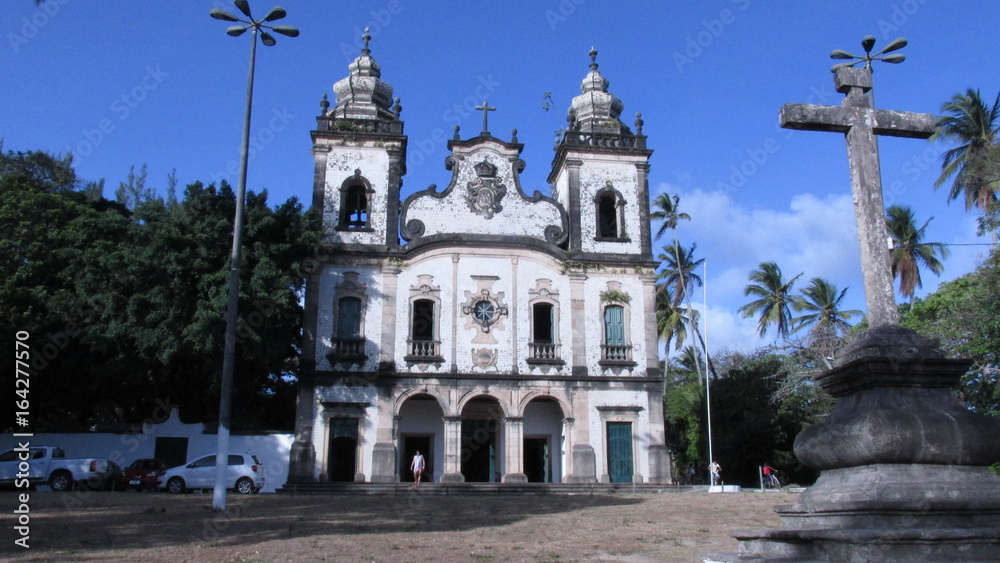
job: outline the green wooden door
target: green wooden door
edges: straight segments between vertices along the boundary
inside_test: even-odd
[[[612,483],[623,483],[632,482],[633,470],[632,430],[630,422],[607,422],[607,441],[608,473]]]

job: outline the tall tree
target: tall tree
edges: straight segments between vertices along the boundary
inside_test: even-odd
[[[942,171],[934,186],[939,187],[954,176],[948,198],[953,201],[963,194],[967,211],[976,206],[985,213],[997,199],[998,181],[995,175],[983,174],[984,170],[995,169],[995,166],[986,166],[983,161],[997,158],[993,149],[1000,138],[1000,93],[991,107],[987,107],[978,90],[969,89],[963,94],[957,94],[942,106],[942,112],[948,114],[938,118],[937,130],[931,140],[942,139],[956,141],[960,145],[943,154]]]
[[[792,326],[791,308],[798,307],[798,300],[791,293],[791,289],[797,279],[802,276],[802,272],[786,282],[778,265],[774,262],[763,262],[750,274],[749,279],[752,283],[747,285],[744,290],[744,295],[757,298],[738,309],[746,318],[758,316],[758,334],[763,337],[770,326],[774,326],[780,338],[787,338]]]
[[[841,303],[847,293],[848,287],[839,292],[835,285],[822,278],[813,278],[805,289],[801,293],[802,297],[798,301],[798,310],[807,313],[793,319],[796,331],[806,327],[812,327],[812,331],[823,330],[830,330],[835,335],[843,333],[851,327],[850,319],[864,315],[861,310],[841,310]]]
[[[666,193],[661,193],[650,203],[653,210],[650,215],[651,221],[663,221],[657,231],[655,238],[658,239],[662,237],[668,229],[675,231],[675,243],[676,241],[676,229],[680,220],[690,220],[691,218],[688,214],[679,211],[679,196],[675,195],[672,196]]]
[[[86,191],[67,160],[35,152],[0,154],[0,311],[0,344],[8,343],[17,330],[31,334],[32,368],[46,384],[32,389],[32,410],[45,414],[34,420],[36,430],[79,430],[146,419],[159,403],[179,406],[184,420],[210,422],[215,415],[224,328],[225,292],[235,196],[229,187],[189,185],[183,200],[171,211],[159,198],[140,200],[134,210]],[[247,232],[242,275],[237,354],[238,379],[234,389],[234,422],[242,429],[287,428],[293,419],[297,349],[301,328],[301,295],[306,261],[320,236],[319,222],[293,199],[272,209],[266,203],[266,193],[247,196]]]
[[[673,296],[673,305],[678,307],[683,299],[690,299],[689,293],[694,286],[700,286],[702,281],[699,275],[695,273],[698,267],[704,262],[703,258],[695,260],[694,255],[696,248],[695,242],[686,251],[676,242],[664,247],[658,258],[663,268],[657,277],[662,281],[662,287],[671,289]]]
[[[894,278],[899,277],[899,291],[905,297],[912,300],[916,288],[922,287],[920,268],[927,268],[936,275],[940,275],[944,267],[938,257],[945,260],[951,253],[943,243],[923,242],[927,227],[933,217],[927,220],[921,227],[917,228],[913,209],[907,206],[893,205],[886,210],[886,228],[893,241],[893,248],[891,252],[891,267]]]

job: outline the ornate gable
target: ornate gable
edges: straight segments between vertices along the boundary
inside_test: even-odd
[[[568,227],[567,215],[561,204],[537,191],[529,198],[520,187],[519,174],[526,164],[519,157],[523,145],[516,143],[516,138],[510,143],[500,141],[485,131],[480,136],[464,141],[456,139],[448,142],[452,153],[446,160],[446,168],[452,171],[452,178],[447,188],[440,193],[434,185],[412,195],[404,202],[401,219],[402,235],[405,240],[411,241],[434,236],[470,240],[470,236],[505,237],[528,237],[559,246],[566,238]]]

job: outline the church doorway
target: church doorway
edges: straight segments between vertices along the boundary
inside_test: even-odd
[[[549,436],[525,436],[524,440],[523,457],[523,470],[529,482],[546,483],[551,482],[551,466]]]
[[[561,482],[564,452],[563,427],[564,413],[560,404],[553,397],[541,396],[533,399],[525,407],[523,418],[523,448],[522,469],[529,482]]]
[[[501,422],[503,415],[497,400],[486,397],[479,397],[467,403],[462,414],[461,445],[461,472],[466,482],[501,482],[502,462],[500,436]]]
[[[607,422],[607,456],[609,480],[613,483],[628,483],[633,481],[633,457],[632,426],[631,422]]]
[[[358,424],[358,419],[350,418],[331,418],[329,426],[329,444],[327,458],[329,480],[333,482],[354,482],[357,468]]]
[[[418,450],[424,458],[425,462],[425,468],[424,475],[421,480],[423,482],[431,481],[434,473],[433,461],[434,457],[433,452],[433,435],[406,435],[402,437],[402,446],[403,456],[401,465],[400,478],[402,482],[414,482],[414,476],[411,470],[411,463]]]
[[[397,474],[401,482],[413,482],[413,477],[410,467],[415,450],[419,449],[425,460],[425,472],[422,478],[422,482],[431,482],[440,480],[443,463],[444,441],[444,412],[436,398],[428,394],[417,394],[405,400],[398,413],[397,431],[399,438],[397,444]]]

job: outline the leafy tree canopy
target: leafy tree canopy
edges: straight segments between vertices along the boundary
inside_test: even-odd
[[[29,331],[32,354],[31,400],[34,430],[85,430],[143,421],[162,404],[178,406],[186,422],[214,422],[217,413],[235,197],[230,186],[188,185],[181,201],[163,201],[145,186],[144,169],[118,188],[120,203],[101,198],[99,185],[78,180],[69,161],[38,152],[0,154],[0,309],[4,310],[1,338],[11,347],[15,331]],[[320,223],[293,198],[271,209],[265,192],[247,196],[247,230],[244,238],[233,418],[236,430],[288,428],[292,425],[303,285],[312,250],[320,240]]]

